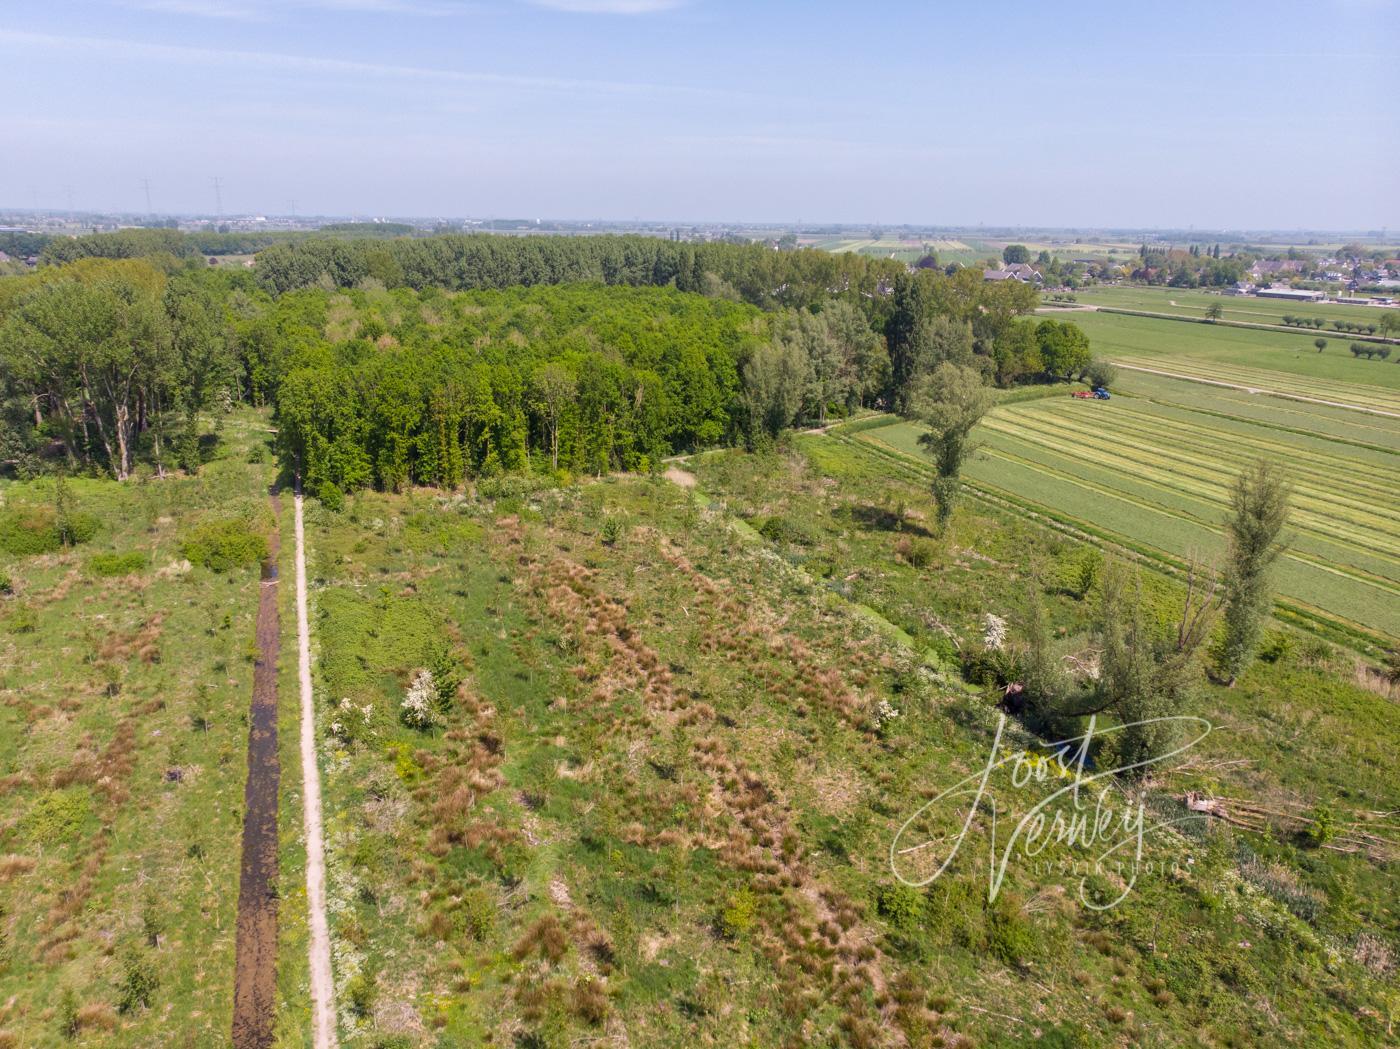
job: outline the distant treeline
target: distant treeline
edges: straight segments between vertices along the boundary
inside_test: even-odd
[[[309,487],[456,483],[501,471],[555,468],[591,472],[648,467],[666,455],[724,443],[763,443],[785,428],[872,406],[904,410],[941,363],[955,364],[999,385],[1084,373],[1090,362],[1087,339],[1074,324],[1024,319],[1039,301],[1034,289],[1016,282],[985,282],[976,270],[909,272],[891,260],[733,244],[687,244],[642,237],[555,238],[454,235],[415,239],[312,238],[264,250],[255,271],[208,268],[180,234],[145,229],[66,242],[89,255],[0,281],[0,457],[23,473],[57,462],[125,477],[140,462],[198,468],[195,422],[200,413],[241,400],[274,406],[286,462],[301,464]],[[91,257],[144,251],[142,258]]]
[[[889,260],[811,250],[779,252],[760,244],[686,243],[641,236],[560,237],[556,236],[505,237],[486,234],[451,234],[422,238],[366,242],[314,238],[274,246],[258,256],[257,276],[263,287],[275,294],[312,286],[351,288],[369,279],[387,288],[474,290],[570,283],[645,286],[674,285],[677,289],[739,299],[761,307],[808,307],[832,297],[872,299],[905,270],[902,264]]]
[[[414,235],[415,227],[400,223],[368,223],[347,222],[326,225],[313,233],[294,231],[243,231],[229,232],[205,231],[185,232],[169,228],[137,227],[76,237],[35,234],[7,234],[2,236],[24,239],[14,243],[24,251],[11,251],[0,238],[0,249],[10,254],[39,255],[41,264],[58,265],[89,257],[116,259],[167,256],[180,260],[203,256],[254,254],[278,245],[287,245],[312,238],[343,240],[389,239]]]
[[[0,232],[0,251],[12,257],[21,259],[38,255],[52,238],[45,234],[20,231]]]

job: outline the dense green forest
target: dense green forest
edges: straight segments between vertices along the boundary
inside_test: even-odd
[[[252,272],[212,271],[201,265],[202,243],[175,231],[138,230],[51,243],[37,272],[0,282],[0,356],[3,403],[0,460],[22,475],[58,465],[126,477],[139,467],[198,469],[200,414],[241,401],[274,405],[287,465],[300,464],[309,488],[451,484],[501,471],[555,469],[594,473],[647,468],[668,454],[722,444],[760,444],[788,428],[876,406],[910,410],[941,364],[969,370],[979,383],[1001,384],[1083,374],[1090,364],[1087,340],[1072,324],[1022,319],[1037,303],[1033,289],[1012,282],[984,283],[977,272],[907,271],[889,260],[731,244],[691,245],[640,237],[508,238],[451,235],[419,239],[311,239],[269,247]]]

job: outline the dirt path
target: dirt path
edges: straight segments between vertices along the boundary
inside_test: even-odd
[[[1203,384],[1239,390],[1254,394],[1262,394],[1297,401],[1347,409],[1364,413],[1400,419],[1400,413],[1351,403],[1334,401],[1260,387],[1256,387],[1136,365],[1129,364],[1112,359],[1111,363],[1120,368]]]
[[[307,862],[307,888],[309,919],[309,957],[314,1049],[334,1049],[337,1043],[334,997],[326,907],[325,876],[321,796],[315,737],[314,711],[310,661],[303,508],[303,498],[299,483],[295,494],[296,592],[300,702],[301,709],[300,750],[303,775],[303,804]]]
[[[277,931],[278,825],[278,795],[280,776],[277,736],[277,665],[280,637],[278,605],[278,560],[281,536],[275,526],[269,538],[269,556],[263,565],[256,625],[257,658],[254,666],[245,791],[245,810],[236,929],[235,979],[232,1042],[235,1049],[263,1049],[272,1045],[274,1032]],[[276,494],[269,495],[275,521],[281,504]]]

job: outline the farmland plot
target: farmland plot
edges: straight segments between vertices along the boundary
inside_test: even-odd
[[[1254,458],[1272,458],[1284,464],[1294,482],[1292,543],[1279,572],[1280,595],[1300,608],[1391,635],[1400,634],[1400,512],[1394,482],[1400,462],[1393,450],[1340,444],[1323,435],[1293,433],[1253,420],[1194,412],[1184,407],[1127,399],[1091,404],[1057,398],[997,408],[982,425],[984,453],[968,466],[967,477],[977,487],[1053,513],[1092,532],[1119,539],[1175,562],[1190,556],[1218,556],[1223,550],[1222,522],[1228,512],[1229,486],[1242,464]],[[859,437],[912,459],[921,456],[916,425],[901,423],[864,432]]]
[[[1254,324],[1281,324],[1284,316],[1288,314],[1326,319],[1328,328],[1310,334],[1345,338],[1330,328],[1331,321],[1338,320],[1377,325],[1389,308],[1331,303],[1295,303],[1286,300],[1227,295],[1186,289],[1119,286],[1105,286],[1081,290],[1075,294],[1078,302],[1204,319],[1207,308],[1212,305],[1221,306],[1223,319]]]
[[[1400,370],[1393,356],[1390,361],[1356,359],[1347,350],[1347,336],[1312,333],[1277,332],[1096,312],[1079,312],[1067,316],[1089,336],[1096,354],[1117,361],[1144,363],[1169,372],[1203,374],[1206,366],[1278,373],[1271,381],[1257,374],[1240,377],[1204,375],[1264,388],[1279,388],[1284,379],[1292,382],[1291,392],[1333,401],[1364,397],[1355,403],[1369,404],[1387,392],[1400,391]],[[1312,343],[1318,337],[1328,338],[1328,348],[1319,354]],[[1334,397],[1323,391],[1337,388],[1332,384],[1342,384],[1348,396]],[[1368,394],[1351,387],[1377,388]]]

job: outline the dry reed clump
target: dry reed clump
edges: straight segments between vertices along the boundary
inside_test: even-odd
[[[135,657],[146,663],[156,663],[160,661],[159,641],[162,634],[164,613],[154,613],[144,621],[137,630],[130,632],[112,631],[99,647],[97,653],[99,661],[109,663],[129,663]]]
[[[516,838],[514,833],[500,825],[473,820],[478,800],[502,786],[505,781],[499,767],[503,759],[501,739],[489,728],[495,712],[465,689],[459,689],[458,709],[470,717],[473,728],[455,727],[445,733],[446,747],[440,752],[417,751],[414,758],[426,774],[412,795],[431,826],[427,848],[434,856],[443,857],[453,846],[486,847],[487,854],[495,861],[499,860],[503,848]]]
[[[553,914],[546,914],[530,925],[511,950],[511,956],[519,963],[534,954],[551,965],[557,965],[568,952],[570,942],[565,928]]]
[[[7,882],[32,871],[36,867],[36,862],[33,858],[12,854],[0,856],[0,883]]]

